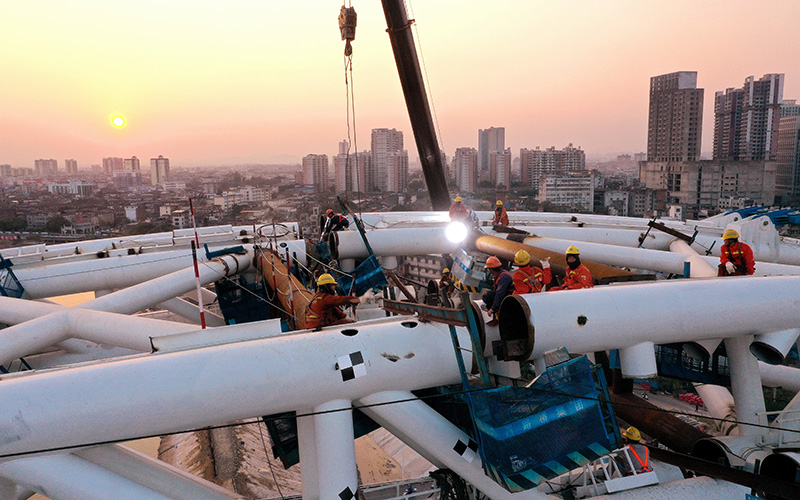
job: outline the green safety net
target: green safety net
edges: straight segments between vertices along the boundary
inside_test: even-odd
[[[548,369],[528,387],[503,387],[472,393],[470,397],[475,417],[476,429],[484,469],[487,475],[511,492],[523,491],[535,487],[544,480],[553,478],[594,460],[616,448],[619,436],[602,374],[584,355]]]

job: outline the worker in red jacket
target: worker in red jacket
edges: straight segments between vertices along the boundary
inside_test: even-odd
[[[718,267],[718,276],[734,276],[753,275],[755,270],[755,264],[752,249],[746,244],[738,241],[739,236],[738,232],[732,229],[727,229],[722,236],[724,243],[721,248],[720,263]]]
[[[459,195],[454,199],[454,203],[450,207],[449,214],[451,221],[465,221],[470,218],[470,214],[468,209],[462,204],[462,199]]]
[[[515,255],[514,262],[519,267],[512,276],[514,284],[514,290],[513,294],[537,293],[543,291],[545,286],[551,282],[552,274],[549,263],[549,258],[545,260],[540,261],[542,268],[530,265],[531,258],[528,252],[524,250],[519,250]]]
[[[594,286],[590,270],[580,262],[580,252],[576,246],[572,245],[566,250],[566,258],[567,266],[565,278],[561,287],[552,288],[552,290],[564,290],[571,289],[590,288]]]
[[[305,327],[318,330],[326,326],[352,323],[353,321],[347,318],[346,314],[338,307],[344,305],[352,305],[360,303],[358,297],[352,296],[337,296],[335,288],[336,282],[331,274],[325,273],[320,276],[317,282],[318,288],[318,292],[314,295],[307,308],[305,320]]]
[[[494,212],[493,225],[500,225],[509,226],[509,221],[508,214],[501,200],[496,200],[496,207]]]
[[[494,279],[494,289],[484,294],[483,299],[484,303],[488,307],[487,312],[492,319],[486,325],[493,326],[498,324],[497,314],[504,298],[509,295],[513,295],[514,285],[512,276],[503,268],[499,259],[495,256],[491,256],[487,259],[485,267]]]

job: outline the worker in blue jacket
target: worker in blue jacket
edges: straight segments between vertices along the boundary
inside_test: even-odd
[[[490,256],[486,262],[486,268],[492,274],[495,284],[494,290],[486,293],[482,299],[488,308],[487,312],[492,319],[486,325],[495,327],[498,324],[497,313],[504,298],[509,295],[513,294],[514,289],[513,276],[504,269],[499,259],[495,256]]]

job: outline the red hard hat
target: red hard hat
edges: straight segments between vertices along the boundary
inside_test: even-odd
[[[326,215],[329,217],[333,215],[334,213],[335,212],[331,209],[329,209],[326,211]]]
[[[487,259],[485,267],[488,269],[498,268],[501,267],[501,263],[499,259],[495,256],[491,256]]]

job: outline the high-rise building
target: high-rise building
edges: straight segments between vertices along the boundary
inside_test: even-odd
[[[323,154],[309,154],[302,158],[303,176],[303,184],[310,186],[314,186],[315,192],[323,192],[328,189],[329,181],[328,156]]]
[[[540,189],[540,180],[543,175],[562,175],[586,170],[585,152],[579,148],[575,148],[571,143],[560,151],[552,147],[542,151],[539,147],[533,150],[522,148],[520,152],[520,162],[522,182],[524,186],[535,189]]]
[[[455,181],[458,191],[462,193],[473,193],[477,190],[479,174],[478,169],[478,151],[474,148],[463,147],[456,149],[453,159],[453,169],[455,173]]]
[[[505,151],[505,127],[491,127],[487,129],[479,129],[478,134],[478,141],[479,145],[478,149],[479,155],[478,166],[480,173],[488,173],[490,166],[489,155],[494,151]],[[491,179],[491,173],[486,177]]]
[[[11,177],[12,169],[11,165],[9,164],[0,164],[0,177]]]
[[[408,152],[404,150],[391,153],[389,157],[391,162],[390,165],[389,178],[387,184],[387,191],[392,192],[402,192],[407,191],[408,181],[408,173],[409,165]]]
[[[397,192],[398,182],[395,166],[394,154],[403,152],[403,133],[394,129],[380,128],[378,129],[373,129],[371,135],[371,168],[375,174],[370,176],[374,181],[373,185],[368,185],[369,190],[376,190],[386,192]],[[406,177],[407,175],[407,159],[406,161]]]
[[[135,155],[130,158],[126,158],[123,162],[123,170],[125,171],[140,172],[140,161]]]
[[[702,114],[704,90],[697,88],[697,72],[678,72],[652,77],[650,83],[650,94],[647,153],[648,161],[693,161],[699,159],[701,146]]]
[[[787,116],[780,119],[776,153],[776,195],[781,196],[783,202],[783,197],[800,197],[800,114],[792,116]]]
[[[715,93],[715,115],[713,149],[713,159],[738,159],[740,140],[740,126],[744,93],[742,89],[727,88],[725,92],[719,91]]]
[[[65,170],[66,174],[76,174],[78,173],[77,162],[76,160],[72,159],[66,159],[65,162]]]
[[[37,159],[34,163],[34,175],[45,175],[56,174],[58,171],[58,167],[57,160],[53,159]]]
[[[767,160],[774,160],[777,150],[777,136],[780,118],[783,112],[782,99],[784,80],[784,74],[767,74],[758,80],[751,76],[747,77],[741,89],[728,88],[724,93],[720,91],[715,94],[715,108],[714,159],[727,159],[744,161]]]
[[[511,175],[512,157],[510,148],[506,148],[505,150],[499,151],[500,150],[491,151],[489,157],[490,180],[494,186],[504,186],[507,188],[511,188]]]
[[[777,149],[777,135],[780,119],[784,80],[784,74],[767,74],[757,81],[752,75],[746,79],[743,89],[744,95],[740,125],[740,146],[739,159],[746,161],[774,159]]]
[[[781,118],[785,117],[796,116],[800,115],[800,106],[795,99],[784,99],[781,108]]]
[[[164,155],[160,155],[156,158],[151,158],[150,163],[151,185],[155,185],[169,180],[170,174],[170,170],[169,159],[162,156]]]
[[[123,158],[117,157],[102,158],[102,170],[104,174],[111,175],[116,171],[120,171],[124,170],[124,162]]]

